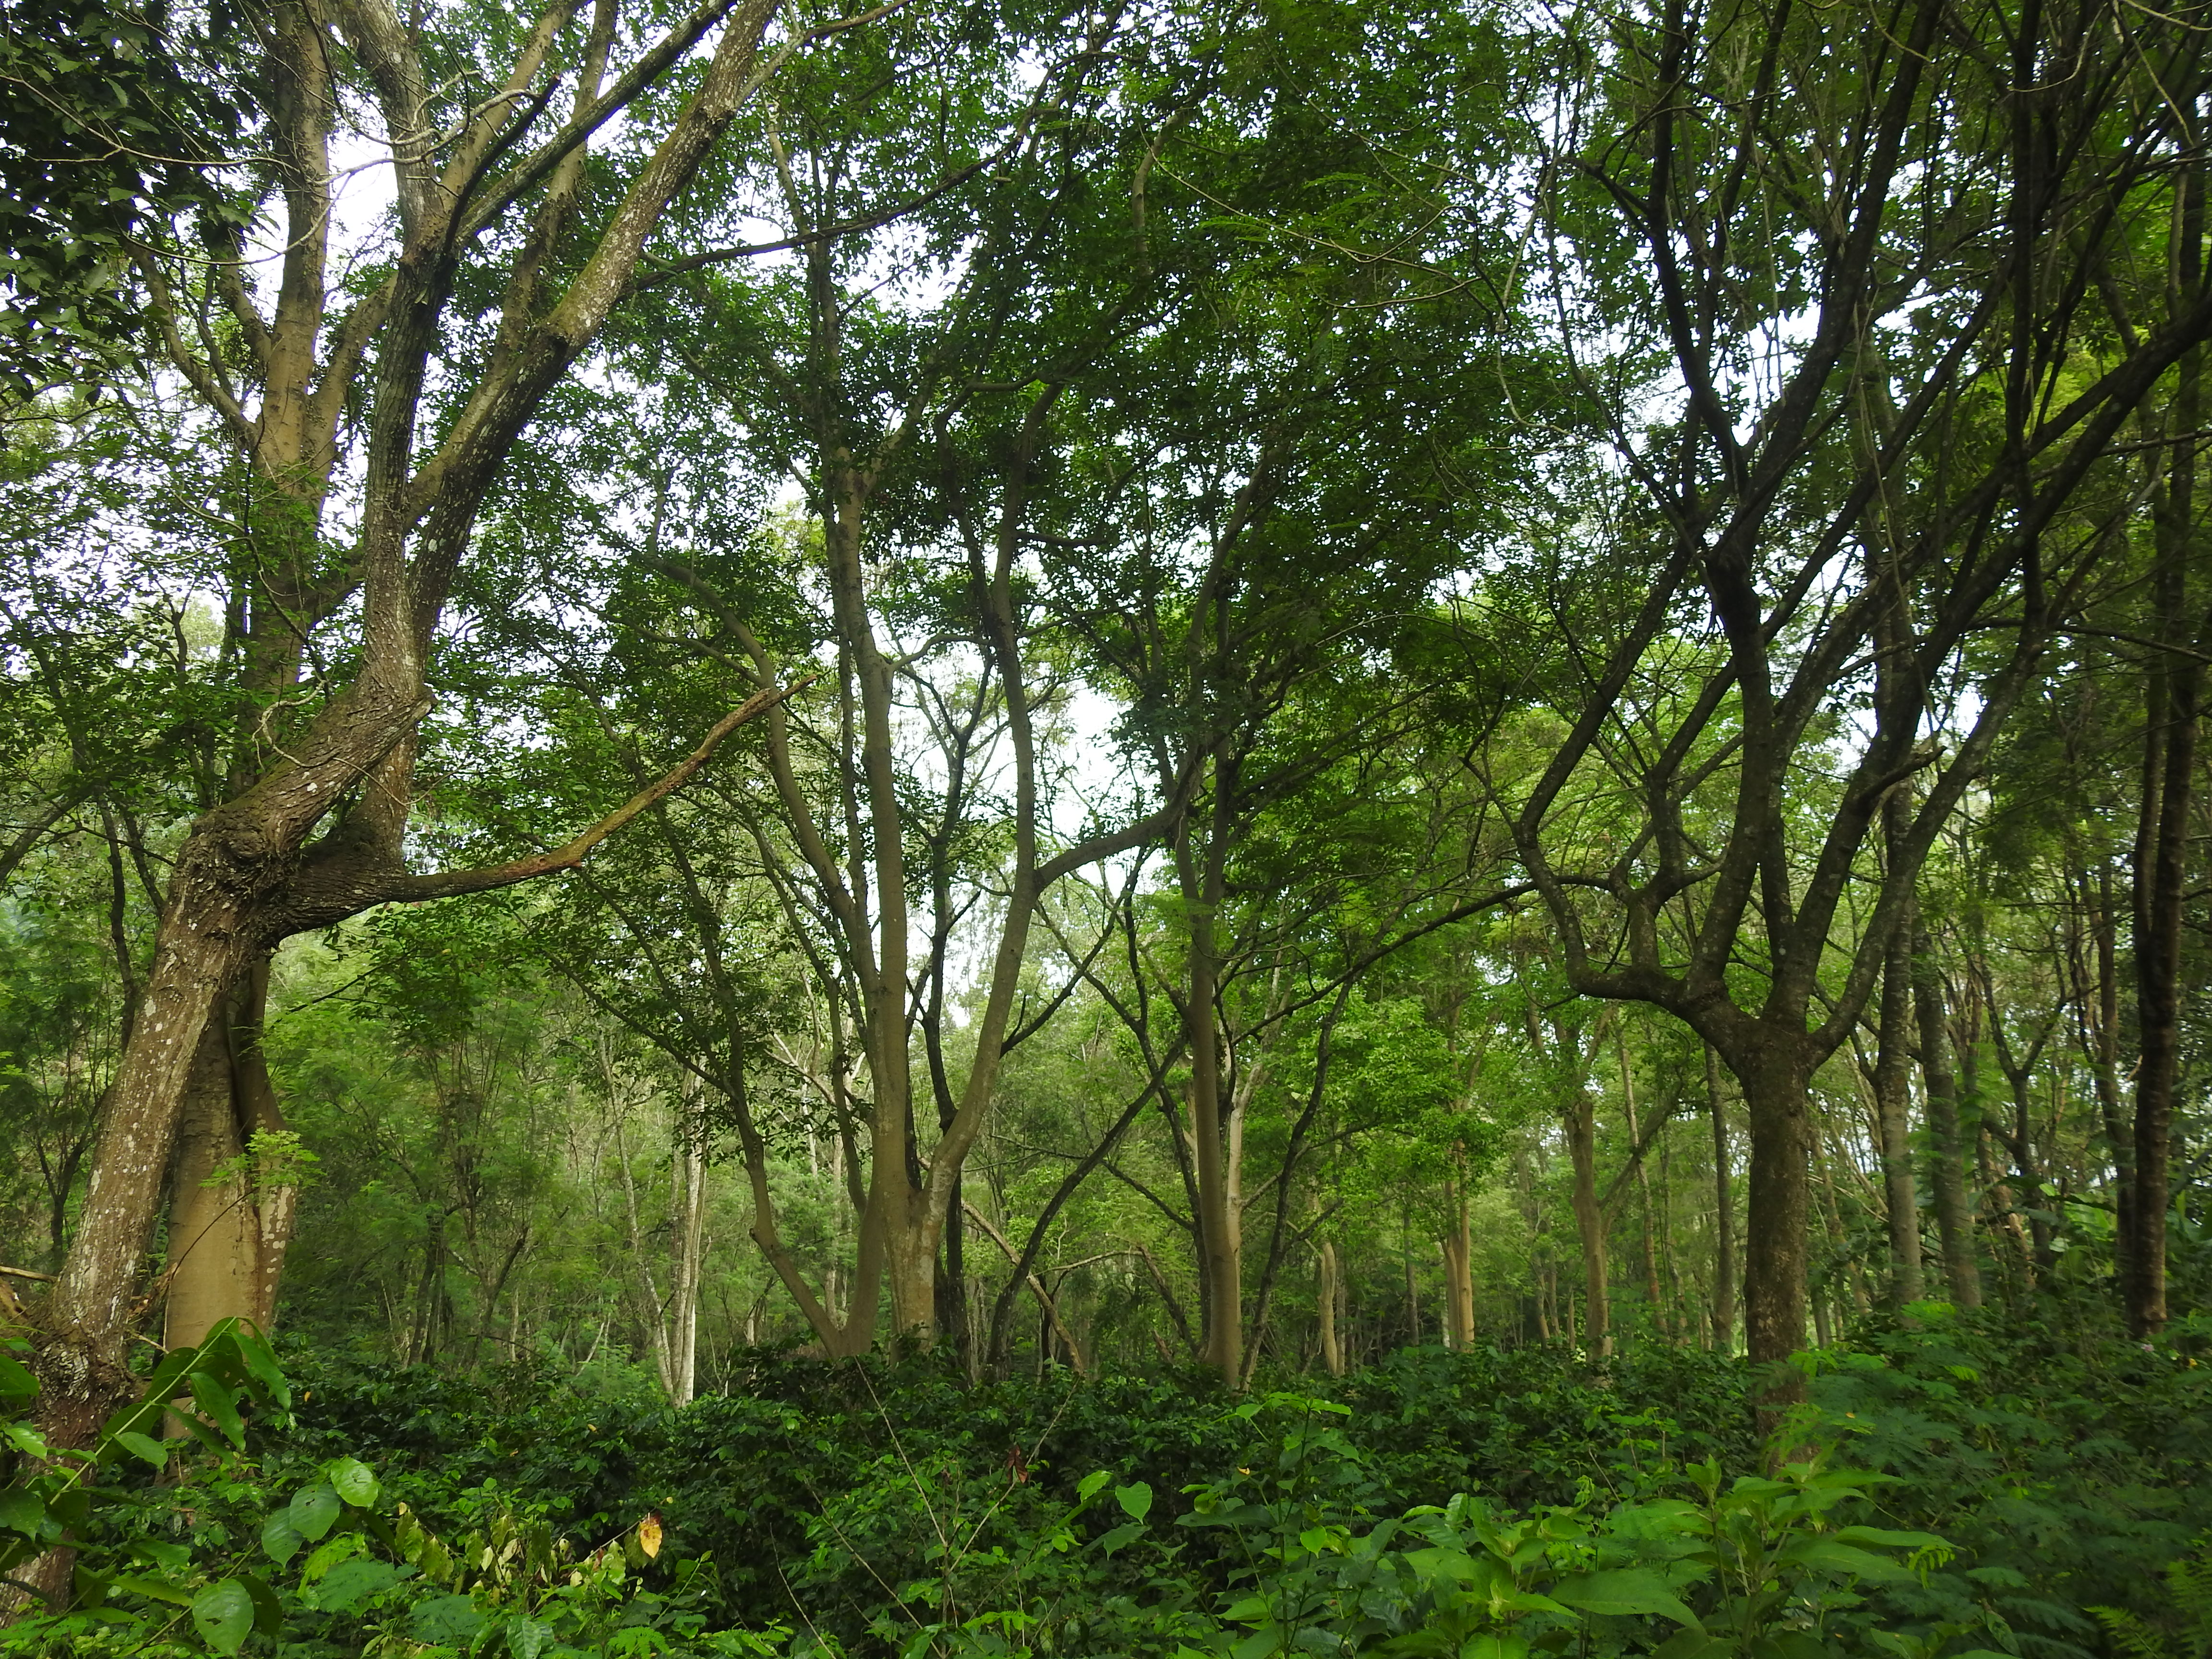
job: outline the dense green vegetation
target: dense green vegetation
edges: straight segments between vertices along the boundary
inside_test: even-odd
[[[1231,1396],[1194,1374],[1083,1380],[1066,1371],[979,1387],[938,1360],[810,1362],[749,1353],[732,1391],[672,1408],[650,1374],[626,1365],[582,1376],[507,1366],[477,1376],[289,1352],[289,1419],[241,1367],[264,1410],[250,1430],[193,1389],[240,1444],[186,1458],[179,1479],[149,1480],[150,1439],[86,1480],[99,1504],[72,1516],[91,1592],[71,1614],[19,1621],[0,1651],[176,1651],[237,1650],[253,1629],[289,1654],[427,1651],[676,1653],[1175,1653],[1564,1651],[2099,1654],[2113,1636],[2192,1652],[2211,1510],[2212,1368],[2180,1355],[1930,1308],[1817,1360],[1782,1464],[1761,1462],[1739,1362],[1656,1346],[1595,1366],[1554,1346],[1462,1352],[1412,1348],[1337,1382]],[[226,1586],[243,1621],[225,1638]]]
[[[0,5],[0,1656],[1389,1655],[1488,1659],[2212,1659],[2212,753],[2199,744],[2212,647],[2205,364],[2212,343],[2212,15],[2087,0],[1667,0],[1585,10],[1465,1],[551,0],[201,0],[142,8]]]

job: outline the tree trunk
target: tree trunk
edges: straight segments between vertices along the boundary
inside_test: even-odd
[[[1972,1228],[1972,1208],[1966,1196],[1964,1138],[1961,1133],[1956,1081],[1953,1070],[1942,985],[1930,937],[1923,921],[1914,924],[1912,973],[1930,1136],[1931,1183],[1949,1299],[1966,1309],[1981,1306],[1982,1295]]]
[[[40,1421],[52,1444],[78,1445],[132,1390],[125,1351],[141,1311],[139,1277],[187,1097],[229,1091],[210,1075],[222,1060],[214,1012],[244,968],[259,933],[271,872],[297,837],[252,798],[204,817],[182,848],[140,1011],[121,1060],[100,1130],[74,1238],[47,1304],[52,1341],[39,1352],[42,1379]]]
[[[1466,1190],[1460,1180],[1453,1179],[1447,1183],[1448,1225],[1439,1242],[1444,1272],[1444,1340],[1454,1352],[1465,1352],[1472,1346],[1474,1330],[1473,1283],[1471,1267],[1471,1233]]]
[[[2203,675],[2202,648],[2211,628],[2200,622],[2192,638],[2189,570],[2202,556],[2195,502],[2195,466],[2202,436],[2202,348],[2190,349],[2179,361],[2172,415],[2175,439],[2154,517],[2157,553],[2153,585],[2158,638],[2180,648],[2155,654],[2148,666],[2142,794],[2134,874],[2139,1054],[2133,1124],[2134,1203],[2123,1250],[2123,1286],[2128,1326],[2138,1336],[2154,1334],[2167,1322],[2166,1244],[2170,1152],[2180,1051],[2181,957],[2197,731]],[[2201,162],[2177,173],[2172,274],[2175,308],[2197,298],[2203,280],[2204,182]]]
[[[1635,1165],[1641,1210],[1641,1251],[1647,1303],[1654,1334],[1669,1335],[1666,1304],[1662,1292],[1653,1222],[1653,1207],[1646,1162],[1639,1158]]]
[[[1233,1389],[1240,1386],[1243,1376],[1241,1255],[1233,1194],[1216,1011],[1218,988],[1216,913],[1224,896],[1227,832],[1233,779],[1224,757],[1217,757],[1214,805],[1201,860],[1193,857],[1187,827],[1179,837],[1178,864],[1185,901],[1189,907],[1185,1046],[1192,1069],[1188,1091],[1198,1206],[1197,1232],[1206,1320],[1202,1362]]]
[[[1341,1290],[1338,1255],[1333,1241],[1324,1238],[1318,1246],[1316,1296],[1320,1352],[1325,1368],[1331,1376],[1342,1376],[1346,1369],[1339,1331],[1339,1304]]]
[[[225,1317],[244,1317],[264,1333],[273,1328],[283,1264],[296,1216],[296,1176],[281,1148],[254,1138],[286,1129],[260,1046],[270,968],[265,954],[250,963],[208,1026],[185,1102],[171,1184],[163,1346],[196,1346],[215,1323]]]
[[[2134,1231],[2135,1169],[2133,1133],[2123,1109],[2119,1074],[2118,988],[2117,909],[2110,860],[2100,859],[2098,899],[2091,917],[2096,965],[2095,1023],[2093,1032],[2092,1076],[2099,1105],[2101,1127],[2113,1171],[2118,1271],[2124,1304]]]
[[[1725,1353],[1734,1351],[1735,1316],[1735,1226],[1731,1173],[1732,1152],[1725,1117],[1719,1056],[1709,1043],[1705,1049],[1708,1109],[1712,1135],[1716,1226],[1711,1312],[1715,1350]]]
[[[700,1109],[700,1085],[696,1077],[687,1074],[681,1082],[672,1168],[672,1227],[676,1249],[668,1315],[669,1392],[672,1405],[688,1405],[696,1395],[698,1306],[703,1266],[707,1154],[705,1124]]]
[[[1572,1170],[1572,1204],[1581,1249],[1587,1310],[1583,1344],[1594,1358],[1611,1355],[1607,1251],[1605,1221],[1596,1189],[1595,1103],[1587,1086],[1576,1086],[1565,1103],[1565,1122]],[[1580,1052],[1577,1035],[1574,1049]]]
[[[1757,1398],[1762,1422],[1771,1426],[1783,1408],[1802,1399],[1803,1379],[1787,1362],[1804,1345],[1808,1315],[1809,1192],[1809,1059],[1802,1044],[1754,1030],[1745,1054],[1729,1057],[1744,1095],[1750,1132],[1744,1319],[1748,1358],[1762,1372]]]
[[[253,1305],[257,1299],[258,1233],[235,1107],[230,1047],[221,1020],[211,1020],[206,1027],[183,1103],[173,1176],[169,1212],[163,1346],[172,1348],[196,1346],[218,1321]]]
[[[2150,720],[2164,728],[2146,738],[2145,774],[2159,773],[2144,805],[2145,830],[2139,840],[2135,876],[2137,914],[2136,960],[2139,1044],[2131,1151],[2133,1180],[2129,1227],[2122,1242],[2123,1285],[2128,1327],[2138,1336],[2155,1334],[2167,1322],[2166,1237],[2174,1097],[2180,1057],[2181,953],[2201,668],[2193,659],[2163,664],[2161,695],[2154,697]]]
[[[1895,1310],[1924,1297],[1917,1193],[1910,1137],[1910,1072],[1912,1041],[1912,933],[1909,917],[1894,928],[1884,961],[1873,1083],[1887,1214],[1887,1227],[1891,1274],[1888,1304]]]

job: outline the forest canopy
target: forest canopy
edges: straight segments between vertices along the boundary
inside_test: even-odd
[[[1459,0],[550,2],[545,9],[338,0],[0,4],[0,1342],[16,1473],[0,1495],[7,1651],[586,1652],[1554,1652],[2008,1654],[2196,1653],[2212,1626],[2207,1407],[2212,812],[2198,742],[2212,635],[2204,453],[2212,15],[2078,0],[1677,0],[1565,9]],[[920,1524],[866,1419],[936,1442],[1005,1582],[868,1552]],[[1262,1569],[1140,1543],[1156,1490],[1182,1526],[1319,1528]],[[2013,1480],[2089,1559],[2060,1571],[1972,1494]],[[558,1443],[507,1509],[470,1450]],[[149,1521],[176,1481],[228,1481],[228,1521]],[[1479,1617],[1436,1577],[1445,1556],[1507,1575]],[[83,1496],[136,1456],[127,1520],[94,1524]],[[1336,1554],[1412,1600],[1313,1588]],[[757,1507],[694,1521],[715,1462]],[[1697,1567],[1695,1527],[1768,1552]],[[299,1579],[220,1566],[234,1532]],[[1237,1612],[1249,1571],[1306,1610]]]

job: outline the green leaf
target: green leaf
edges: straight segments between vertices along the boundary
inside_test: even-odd
[[[336,1492],[328,1485],[317,1485],[295,1494],[285,1513],[291,1526],[306,1540],[319,1540],[324,1537],[341,1514],[343,1506]]]
[[[46,1516],[46,1504],[34,1493],[20,1486],[0,1490],[0,1527],[35,1539]]]
[[[1079,1499],[1086,1502],[1113,1480],[1112,1474],[1105,1471],[1098,1471],[1082,1478],[1077,1488]]]
[[[467,1595],[448,1595],[416,1602],[411,1610],[411,1635],[415,1640],[427,1644],[459,1645],[473,1636],[483,1623],[483,1616]]]
[[[398,1580],[400,1571],[392,1565],[378,1560],[359,1558],[338,1563],[324,1576],[314,1590],[314,1602],[323,1612],[346,1613]]]
[[[195,1371],[189,1381],[193,1401],[235,1449],[244,1449],[244,1427],[231,1393],[220,1381],[205,1372]]]
[[[273,1638],[281,1633],[283,1626],[283,1612],[279,1600],[266,1582],[252,1573],[241,1573],[239,1577],[252,1600],[254,1610],[254,1627],[259,1633]]]
[[[1847,1577],[1894,1581],[1912,1577],[1905,1569],[1887,1558],[1826,1538],[1808,1538],[1794,1542],[1781,1552],[1777,1560],[1814,1571]]]
[[[163,1401],[172,1395],[197,1358],[198,1350],[189,1347],[179,1347],[169,1351],[156,1366],[147,1383],[143,1398],[145,1401]]]
[[[228,1578],[201,1591],[190,1603],[192,1620],[204,1641],[222,1655],[237,1655],[253,1626],[256,1611],[253,1598],[245,1585],[235,1578]]]
[[[1147,1517],[1153,1501],[1152,1491],[1148,1483],[1137,1482],[1116,1487],[1114,1497],[1121,1508],[1136,1522],[1142,1522]]]
[[[1853,1545],[1865,1545],[1911,1550],[1948,1549],[1948,1540],[1930,1533],[1889,1529],[1866,1526],[1853,1525],[1842,1528],[1831,1535],[1836,1541]]]
[[[346,1504],[362,1508],[373,1506],[379,1494],[380,1488],[377,1478],[367,1465],[350,1456],[344,1456],[327,1465],[325,1471],[337,1494]]]
[[[1649,1569],[1626,1569],[1573,1575],[1553,1585],[1550,1593],[1555,1600],[1586,1612],[1614,1616],[1661,1616],[1687,1628],[1699,1628],[1699,1621],[1675,1594],[1673,1587],[1658,1573]]]
[[[161,1579],[128,1574],[114,1576],[109,1582],[110,1593],[128,1592],[173,1605],[189,1607],[194,1605],[194,1596],[178,1587]]]
[[[258,1382],[269,1400],[280,1407],[289,1407],[290,1401],[289,1385],[266,1339],[257,1334],[241,1329],[233,1333],[234,1345],[247,1370]]]
[[[137,1456],[157,1470],[165,1468],[168,1460],[168,1450],[159,1442],[135,1431],[123,1431],[116,1436],[117,1443],[128,1451]]]
[[[1146,1529],[1139,1522],[1130,1522],[1116,1526],[1100,1536],[1095,1546],[1101,1553],[1109,1556],[1144,1534]]]
[[[191,1564],[191,1551],[185,1545],[172,1541],[141,1537],[131,1543],[131,1552],[133,1556],[149,1563],[163,1572],[180,1573],[188,1570]]]
[[[513,1659],[536,1659],[555,1638],[550,1627],[526,1617],[518,1617],[507,1628],[504,1633],[507,1647]]]
[[[0,1397],[15,1398],[33,1396],[39,1391],[35,1376],[27,1368],[13,1359],[0,1355]]]
[[[304,1584],[312,1583],[341,1562],[367,1553],[367,1540],[358,1533],[342,1533],[332,1538],[313,1552],[301,1567],[301,1582]]]
[[[288,1511],[279,1511],[270,1515],[265,1521],[260,1533],[260,1543],[264,1553],[280,1567],[284,1565],[306,1545],[307,1538],[291,1523]]]

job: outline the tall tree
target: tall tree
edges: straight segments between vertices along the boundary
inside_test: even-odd
[[[2209,69],[2202,37],[2150,19],[2116,32],[2094,8],[2040,7],[2021,25],[2000,9],[1907,0],[1878,23],[1785,5],[1668,6],[1625,17],[1606,43],[1565,40],[1586,68],[1554,108],[1537,219],[1563,258],[1547,268],[1568,352],[1613,440],[1622,495],[1530,599],[1565,628],[1580,678],[1555,757],[1514,804],[1522,854],[1552,909],[1577,989],[1658,1005],[1695,1027],[1741,1083],[1752,1139],[1745,1319],[1752,1358],[1772,1365],[1802,1342],[1806,1321],[1809,1085],[1871,995],[1923,860],[2095,567],[2102,524],[2127,511],[2130,487],[2112,456],[2133,413],[2212,326],[2212,305],[2194,291],[2159,327],[2117,337],[2093,277],[2144,218],[2172,210],[2181,123]],[[1641,822],[1614,853],[1594,856],[1574,831],[1582,790],[1603,775]],[[1917,774],[1920,804],[1876,878],[1863,861],[1885,796]],[[1640,354],[1663,365],[1680,415],[1656,424],[1620,393]],[[1633,331],[1626,359],[1589,361],[1576,340],[1591,315],[1620,317]],[[1837,934],[1845,891],[1879,878],[1856,940]],[[1685,817],[1697,796],[1726,798],[1721,825],[1703,834]],[[1863,665],[1879,634],[1899,671],[1878,684]],[[2062,106],[2027,94],[2057,76],[2083,89]],[[1827,722],[1844,709],[1860,724],[1851,744],[1830,745]],[[2078,342],[2108,339],[2087,378],[2076,374]],[[1936,749],[1925,711],[1963,710]],[[1981,643],[1993,623],[2008,631],[2002,651]]]
[[[179,850],[139,1014],[120,1064],[74,1240],[49,1302],[42,1411],[55,1443],[81,1445],[122,1388],[136,1280],[180,1126],[200,1080],[231,1069],[215,1063],[241,1029],[252,1043],[261,962],[282,939],[376,905],[484,889],[576,861],[582,847],[496,871],[412,875],[404,858],[416,726],[428,708],[436,630],[478,514],[517,435],[592,343],[630,286],[651,234],[760,81],[770,0],[709,3],[672,22],[640,17],[632,33],[612,0],[580,21],[572,4],[485,32],[483,17],[408,18],[369,0],[331,10],[277,5],[246,46],[266,95],[265,125],[250,134],[281,251],[274,304],[264,312],[246,283],[244,228],[216,239],[214,260],[191,257],[185,228],[147,237],[137,265],[171,365],[211,410],[268,503],[235,589],[241,715],[222,803],[199,817]],[[339,100],[358,95],[379,113],[391,151],[397,237],[380,276],[331,318],[343,251],[334,245],[331,135]],[[356,404],[366,439],[354,533],[340,540],[324,529]],[[612,117],[635,110],[637,128],[605,190],[585,191],[586,143]],[[319,647],[345,647],[308,709],[300,687]],[[639,100],[706,47],[676,98],[648,117]],[[252,1089],[228,1126],[237,1139],[266,1117]],[[471,295],[497,289],[483,336]],[[561,78],[570,82],[565,113],[549,116]],[[444,73],[445,56],[466,42],[460,74]]]

